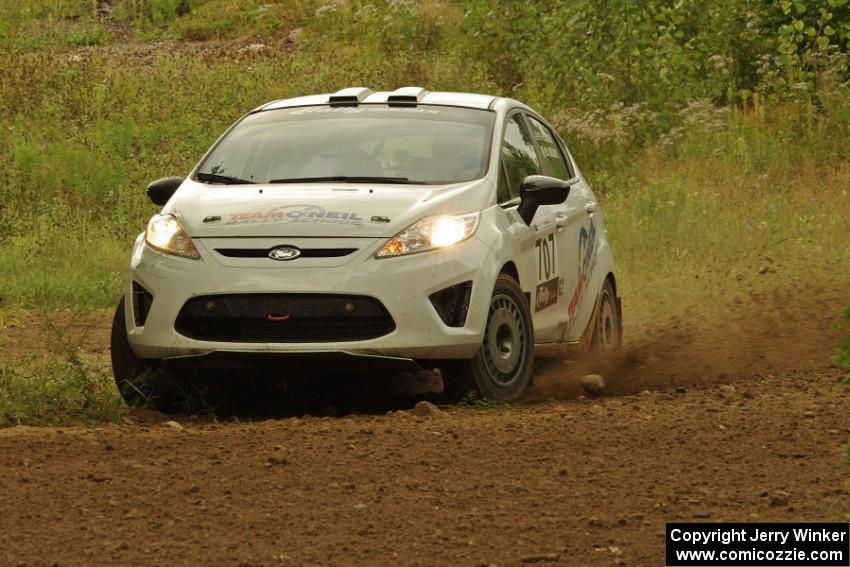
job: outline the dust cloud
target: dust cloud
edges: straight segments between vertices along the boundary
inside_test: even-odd
[[[830,357],[839,341],[841,313],[850,305],[850,287],[845,279],[837,277],[818,281],[800,281],[772,289],[751,290],[726,301],[696,302],[683,310],[683,315],[672,316],[649,322],[629,322],[628,305],[624,307],[625,343],[619,351],[576,361],[551,353],[538,355],[534,386],[528,400],[562,399],[584,395],[579,379],[586,374],[602,374],[606,381],[606,394],[624,394],[642,391],[708,383],[731,383],[755,375],[780,375],[793,370],[823,368],[830,365]]]

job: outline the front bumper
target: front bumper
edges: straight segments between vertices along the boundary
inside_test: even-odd
[[[124,303],[130,348],[141,358],[170,358],[200,356],[216,353],[304,353],[331,352],[410,359],[471,358],[481,345],[490,297],[498,270],[489,247],[473,237],[448,249],[395,258],[377,259],[373,255],[384,239],[323,239],[324,246],[349,245],[355,240],[359,250],[344,258],[303,258],[290,262],[277,262],[262,257],[239,262],[219,255],[213,239],[195,239],[202,259],[193,260],[165,255],[149,248],[141,235],[134,248],[128,293],[133,293],[132,281],[149,291],[153,299],[143,325],[138,325],[130,298]],[[199,340],[178,332],[174,325],[182,308],[193,297],[204,296],[271,293],[351,295],[374,298],[386,308],[395,324],[393,330],[377,338],[330,342],[248,342]],[[429,298],[433,293],[466,281],[472,281],[472,288],[465,325],[453,328],[445,324]],[[286,244],[308,247],[317,239],[285,239]],[[282,244],[284,239],[269,237],[263,245]]]

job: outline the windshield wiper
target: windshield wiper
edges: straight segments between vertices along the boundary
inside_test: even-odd
[[[404,177],[357,176],[328,176],[326,177],[312,177],[292,178],[274,179],[269,181],[269,183],[302,183],[325,182],[369,183],[406,184],[425,184],[424,182],[412,180]]]
[[[228,185],[239,184],[256,184],[256,181],[245,180],[235,177],[211,173],[201,172],[196,172],[196,178],[201,181],[224,184]]]

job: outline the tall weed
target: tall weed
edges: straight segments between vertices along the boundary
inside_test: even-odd
[[[118,421],[126,412],[126,408],[115,388],[110,369],[105,365],[104,361],[83,353],[82,344],[85,337],[75,329],[71,331],[51,323],[51,315],[45,313],[42,318],[45,343],[50,346],[50,351],[42,354],[28,354],[1,360],[0,365],[0,425],[50,425],[112,421]]]

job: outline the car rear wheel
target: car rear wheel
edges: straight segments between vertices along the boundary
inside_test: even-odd
[[[534,359],[534,334],[527,300],[518,283],[508,275],[501,275],[497,278],[490,304],[483,342],[474,359],[444,364],[442,368],[444,392],[450,401],[458,401],[472,391],[483,397],[507,401],[512,401],[521,397],[530,385]]]
[[[175,400],[168,387],[167,373],[158,360],[142,359],[136,356],[131,349],[128,341],[125,314],[125,300],[122,298],[117,307],[114,315],[111,332],[111,359],[114,378],[119,392],[129,407],[149,406],[162,411],[174,410]]]
[[[618,348],[622,341],[622,330],[618,306],[614,289],[610,280],[606,280],[600,293],[593,335],[590,346],[591,352],[603,352]]]

